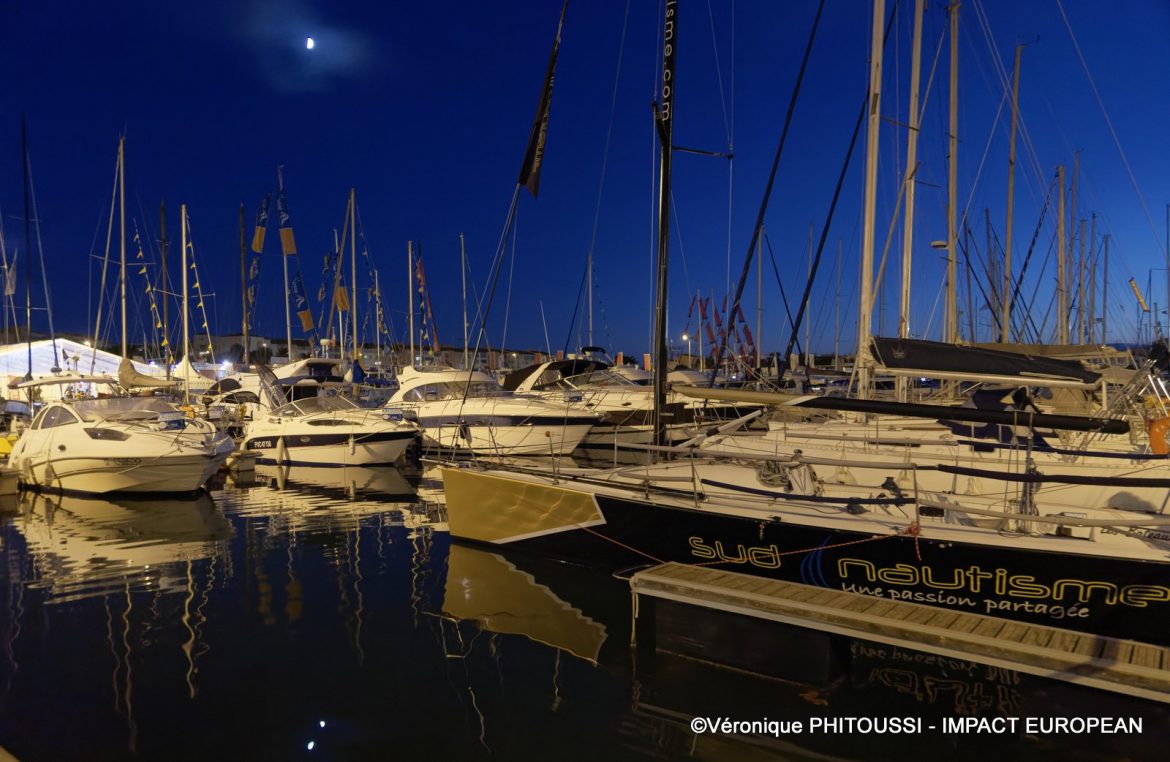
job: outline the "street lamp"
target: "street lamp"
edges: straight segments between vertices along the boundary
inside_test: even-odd
[[[682,340],[687,343],[687,355],[688,367],[690,367],[693,361],[691,351],[691,338],[689,334],[684,332],[682,336]]]

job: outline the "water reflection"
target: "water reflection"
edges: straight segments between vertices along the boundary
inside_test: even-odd
[[[178,563],[210,558],[223,550],[232,534],[232,526],[216,509],[211,497],[204,492],[187,499],[151,500],[90,497],[23,492],[19,499],[14,527],[23,537],[28,550],[29,567],[19,571],[19,579],[32,587],[46,587],[49,601],[58,602],[104,594],[116,590],[158,590],[163,593],[180,592],[188,586]]]

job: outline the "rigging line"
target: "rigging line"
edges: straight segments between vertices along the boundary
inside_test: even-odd
[[[631,0],[627,0],[626,4],[615,72],[613,89],[611,97],[611,108],[607,128],[602,161],[598,193],[588,254],[588,262],[592,265],[599,225],[604,187],[611,143],[612,130],[616,111],[616,106],[620,80],[621,69],[624,56],[624,49],[628,28],[628,20]]]
[[[764,233],[764,241],[767,246],[776,280],[779,287],[782,300],[785,311],[790,327],[795,325],[788,300],[786,294],[778,269],[769,237]],[[798,336],[796,346],[798,354],[803,354],[803,349],[800,345]]]
[[[1023,261],[1018,277],[1015,281],[1012,293],[1012,304],[1016,303],[1019,299],[1019,294],[1044,221],[1051,204],[1053,191],[1055,188],[1056,180],[1055,177],[1048,187],[1046,196],[1030,243]],[[1026,329],[1029,323],[1031,327],[1038,335],[1038,330],[1030,314],[1026,312],[1024,316]]]
[[[866,115],[871,96],[868,85],[861,101],[855,124],[830,205],[821,233],[817,249],[804,290],[797,316],[797,325],[790,334],[784,357],[789,357],[797,338],[797,333],[805,312],[813,284],[821,259],[852,156]],[[883,45],[889,40],[898,6],[896,2],[892,7],[885,25]],[[784,366],[779,366],[776,381],[778,387],[783,378]],[[855,366],[854,374],[858,373]]]
[[[121,167],[122,156],[119,152],[119,156],[115,163],[114,176],[109,214],[105,250],[102,260],[101,276],[98,294],[98,302],[93,334],[90,368],[90,373],[94,374],[96,363],[96,354],[99,342],[101,327],[103,305],[105,301],[105,293],[116,202],[119,180],[119,171]]]
[[[1092,90],[1129,177],[1155,239],[1160,249],[1164,250],[1164,246],[1158,230],[1153,221],[1142,193],[1138,185],[1130,164],[1123,149],[1111,119],[1109,116],[1076,37],[1072,29],[1061,0],[1055,0],[1062,19]]]
[[[731,302],[729,314],[733,314],[740,305],[743,290],[750,272],[750,265],[762,231],[763,223],[774,184],[780,160],[792,120],[795,108],[825,5],[825,0],[820,0],[806,46],[801,64],[788,107],[780,138],[763,195],[747,253],[734,298]],[[714,385],[716,375],[726,347],[726,337],[721,335],[711,374],[711,384]],[[891,21],[896,10],[896,3],[891,13]],[[886,35],[888,40],[889,29],[891,25],[887,25]],[[864,114],[865,102],[863,102],[861,114]],[[870,96],[867,91],[866,100]],[[859,116],[858,129],[861,122]],[[850,147],[851,154],[853,142]]]
[[[509,265],[509,271],[508,286],[505,304],[505,315],[501,342],[500,347],[501,353],[501,360],[503,363],[505,355],[503,354],[506,349],[506,338],[509,320],[514,268],[516,256],[516,243],[518,236],[518,215],[514,214],[512,222],[511,243],[511,251]]]
[[[727,143],[730,147],[732,140],[731,128],[728,114],[727,99],[724,91],[722,69],[720,62],[713,10],[710,0],[707,0],[711,37],[721,104],[723,118]]]
[[[997,44],[992,33],[990,24],[986,17],[986,12],[980,0],[975,0],[974,7],[987,45],[992,54],[992,60],[995,73],[1005,94],[1005,98],[1010,94],[1013,88]],[[1025,154],[1030,161],[1030,168],[1033,174],[1026,177],[1032,186],[1031,189],[1035,195],[1038,184],[1043,182],[1044,172],[1042,168],[1024,116],[1020,112],[1017,117]]]
[[[44,253],[39,214],[36,198],[35,187],[31,172],[31,159],[25,158],[28,165],[28,181],[31,198],[32,215],[36,223],[35,227],[38,251],[41,264],[43,287],[46,303],[46,308],[48,319],[50,338],[53,350],[54,368],[59,367],[59,356],[52,314],[48,275],[46,270]]]
[[[586,263],[579,285],[578,291],[574,305],[574,308],[563,348],[563,350],[567,355],[574,331],[578,314],[579,314],[583,295],[585,290],[585,286],[589,271],[588,263]],[[547,336],[546,337],[546,344],[548,344]],[[542,308],[542,317],[543,315],[543,305]],[[545,330],[547,334],[547,325]]]

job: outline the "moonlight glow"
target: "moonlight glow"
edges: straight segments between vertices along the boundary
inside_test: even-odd
[[[307,37],[305,43],[306,49],[311,50],[315,47],[315,40],[311,37]]]

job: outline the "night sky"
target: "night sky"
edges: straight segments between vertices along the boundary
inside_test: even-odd
[[[57,331],[91,331],[119,136],[126,134],[127,213],[150,242],[158,238],[158,202],[167,200],[169,238],[177,241],[179,204],[186,203],[214,332],[240,331],[238,207],[245,203],[249,240],[257,206],[282,165],[300,262],[314,306],[322,265],[352,188],[396,332],[405,333],[407,240],[420,241],[440,338],[454,345],[462,341],[458,236],[464,232],[474,288],[482,292],[511,199],[560,11],[561,0],[434,3],[214,2],[0,2],[0,68],[5,74],[0,120],[0,200],[8,252],[24,251],[20,119],[24,115]],[[1024,42],[1020,110],[1026,132],[1019,145],[1013,259],[1018,266],[1037,237],[1022,293],[1046,339],[1052,334],[1055,212],[1035,234],[1041,207],[1059,162],[1071,176],[1074,151],[1081,151],[1078,216],[1097,215],[1096,236],[1111,235],[1109,339],[1136,339],[1136,302],[1127,282],[1133,276],[1151,303],[1166,304],[1166,204],[1170,197],[1170,2],[1135,0],[1108,7],[1086,0],[984,0],[963,4],[960,26],[960,205],[967,208],[977,257],[985,259],[984,208],[1003,240],[1010,108],[1000,109],[1016,43]],[[560,52],[539,198],[521,196],[513,263],[507,261],[489,319],[489,343],[514,347],[546,348],[542,307],[551,350],[587,343],[586,334],[568,331],[596,221],[595,343],[636,355],[649,350],[655,145],[650,110],[657,84],[660,4],[650,0],[570,2]],[[680,1],[676,145],[735,154],[732,163],[720,158],[676,154],[669,327],[674,343],[697,323],[686,311],[696,290],[719,301],[738,276],[816,7],[812,0]],[[860,0],[829,0],[794,117],[765,226],[790,301],[804,286],[810,223],[818,239],[866,83],[871,7]],[[945,238],[947,43],[945,38],[925,110],[919,156],[912,334],[934,339],[941,332],[943,267],[928,242]],[[864,136],[847,177],[811,304],[813,349],[832,352],[835,336],[838,240],[844,249],[840,294],[842,352],[851,349],[856,323]],[[904,164],[912,2],[901,4],[886,54],[877,231],[878,256],[886,238]],[[279,248],[273,214],[262,275],[257,333],[283,336]],[[768,262],[764,272],[763,347],[779,350],[788,336],[775,277]],[[895,333],[900,236],[894,234],[875,329]],[[924,39],[924,88],[947,21],[943,3],[928,2]],[[1063,8],[1104,107],[1102,111],[1061,15]],[[754,270],[743,305],[754,333],[756,306]],[[975,303],[980,340],[990,339],[988,310]],[[141,337],[146,313],[138,310],[130,334]]]

